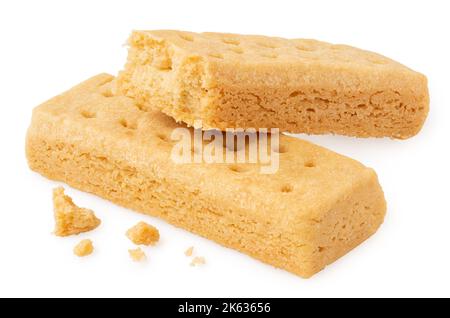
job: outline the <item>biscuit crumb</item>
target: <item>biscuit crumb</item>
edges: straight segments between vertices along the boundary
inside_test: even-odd
[[[158,242],[160,237],[158,229],[153,226],[141,221],[134,226],[129,229],[126,233],[127,237],[136,245],[153,245]]]
[[[191,263],[190,262],[190,266],[194,266],[201,265],[205,264],[206,262],[204,257],[194,257]]]
[[[192,256],[194,248],[193,246],[192,246],[188,248],[184,253],[187,257],[188,257]]]
[[[129,254],[133,261],[138,262],[142,261],[146,259],[146,255],[143,250],[139,247],[135,249],[130,249],[128,250]]]
[[[67,236],[93,230],[101,224],[101,220],[97,218],[92,210],[84,208],[81,208],[75,205],[69,196],[64,194],[64,187],[58,187],[53,190],[54,215],[55,221],[55,227],[54,234],[58,236]]]
[[[83,239],[75,246],[73,250],[74,254],[80,257],[83,257],[91,254],[92,253],[94,248],[93,247],[92,241],[89,239]]]

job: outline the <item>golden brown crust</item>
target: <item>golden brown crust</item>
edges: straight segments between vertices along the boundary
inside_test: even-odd
[[[119,93],[135,98],[144,109],[159,109],[177,120],[195,126],[195,120],[203,120],[195,127],[225,129],[235,127],[274,128],[295,133],[325,134],[330,133],[362,137],[388,137],[404,139],[415,135],[421,128],[428,113],[429,101],[426,77],[392,60],[378,54],[343,45],[334,45],[320,41],[213,33],[197,33],[163,30],[159,31],[136,31],[131,34],[128,61],[124,70],[119,74],[117,85]]]

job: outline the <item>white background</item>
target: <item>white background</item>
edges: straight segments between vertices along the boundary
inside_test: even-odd
[[[0,296],[244,296],[248,297],[377,296],[450,296],[450,242],[449,175],[450,99],[449,88],[450,26],[448,1],[242,1],[81,1],[0,1],[0,104],[1,171],[0,192]],[[95,197],[67,187],[67,192],[81,206],[92,208],[104,222],[96,231],[75,237],[57,238],[51,234],[53,223],[51,190],[56,184],[28,170],[24,153],[24,138],[33,107],[95,74],[106,71],[115,74],[123,66],[126,56],[125,40],[132,29],[161,29],[165,28],[198,31],[216,31],[310,38],[351,45],[375,51],[395,59],[428,76],[432,109],[420,135],[405,141],[382,139],[360,139],[336,136],[300,136],[359,160],[377,171],[388,201],[388,213],[383,226],[371,239],[309,280],[302,279],[169,225],[160,220],[132,212]],[[124,235],[125,230],[139,220],[144,220],[159,227],[162,239],[156,247],[146,248],[149,260],[142,264],[131,262],[126,249],[133,247]],[[82,238],[92,238],[96,248],[93,255],[80,259],[72,255],[72,247]],[[206,266],[192,268],[182,251],[194,244],[196,253],[207,258]]]

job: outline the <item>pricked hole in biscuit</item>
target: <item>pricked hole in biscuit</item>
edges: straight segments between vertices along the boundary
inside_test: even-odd
[[[245,172],[249,170],[248,168],[241,165],[239,165],[233,164],[235,165],[231,165],[230,164],[229,169],[232,171],[236,173],[241,173]]]
[[[236,39],[230,38],[223,38],[222,41],[226,44],[235,45],[239,45],[240,43],[240,41]]]
[[[304,167],[311,168],[315,167],[317,165],[313,162],[315,161],[309,160],[304,163]]]
[[[124,127],[124,128],[128,128],[128,124],[126,120],[124,119],[120,119],[119,121],[120,125]]]
[[[172,68],[171,61],[170,61],[166,63],[170,63],[170,65],[167,65],[161,64],[157,66],[156,66],[159,71],[167,71],[167,72],[172,70]]]
[[[243,54],[244,52],[242,48],[238,47],[230,47],[228,50],[233,52],[237,54]]]
[[[102,95],[103,96],[107,98],[112,97],[114,96],[111,90],[107,89],[109,90],[106,90],[101,93]]]
[[[318,248],[319,253],[324,252],[326,249],[326,247],[320,246]]]
[[[156,137],[165,142],[169,142],[169,137],[168,139],[167,135],[163,134],[159,133],[161,134],[157,134]]]
[[[271,58],[273,59],[278,57],[278,55],[274,53],[264,53],[259,55],[266,58]]]
[[[281,192],[284,193],[288,193],[292,192],[294,188],[293,187],[293,186],[289,184],[286,184],[281,187]]]
[[[281,153],[279,154],[286,153],[288,152],[288,149],[286,145],[280,144],[279,143],[278,147],[274,147],[274,152]]]
[[[186,34],[179,34],[179,37],[184,40],[187,41],[191,42],[194,41],[194,37],[192,35]]]
[[[223,55],[219,53],[210,53],[207,55],[214,58],[223,59]]]
[[[365,211],[366,210],[370,210],[370,207],[368,206],[364,206]]]
[[[120,119],[119,122],[121,126],[128,129],[132,129],[132,130],[136,129],[136,125],[130,122],[125,119]]]
[[[313,108],[307,108],[306,111],[311,113],[315,113],[317,111]]]
[[[83,117],[87,119],[94,118],[96,117],[96,113],[86,110],[81,111],[80,113]]]
[[[361,109],[367,109],[367,105],[365,104],[360,104],[356,106],[358,107],[356,108]]]
[[[305,95],[305,93],[301,91],[295,91],[293,92],[288,96],[292,98],[300,95]]]
[[[136,108],[141,111],[146,112],[146,110],[142,104],[136,103],[135,104]]]

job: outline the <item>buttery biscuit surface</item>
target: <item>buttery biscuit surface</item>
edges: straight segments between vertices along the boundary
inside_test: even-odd
[[[134,98],[145,109],[156,108],[174,118],[197,128],[217,128],[222,130],[235,127],[276,128],[294,133],[326,134],[331,133],[363,137],[388,137],[404,139],[415,135],[421,128],[428,113],[429,101],[426,77],[390,59],[375,53],[344,45],[337,45],[313,40],[293,39],[260,36],[214,33],[197,33],[167,30],[136,31],[130,36],[128,61],[117,82],[118,92]]]
[[[26,149],[29,166],[34,170],[51,179],[60,180],[84,191],[90,192],[137,211],[162,218],[173,224],[215,241],[225,246],[236,249],[269,264],[282,268],[304,277],[309,277],[349,251],[373,234],[383,221],[386,208],[384,196],[374,171],[358,162],[308,142],[286,136],[280,136],[280,166],[277,173],[270,175],[260,173],[259,164],[176,164],[169,157],[174,144],[170,137],[173,129],[180,127],[174,120],[157,111],[145,111],[133,100],[124,96],[112,96],[111,91],[113,77],[102,73],[39,106],[34,110],[31,124],[27,134]]]

